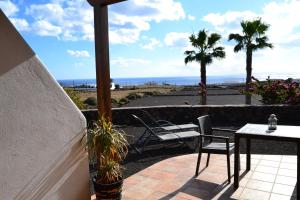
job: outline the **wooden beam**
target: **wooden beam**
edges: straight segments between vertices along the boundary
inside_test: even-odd
[[[98,109],[99,117],[104,116],[110,120],[112,119],[111,112],[111,104],[110,81],[110,76],[109,53],[109,43],[108,28],[109,30],[108,21],[108,10],[107,6],[112,4],[122,2],[127,0],[87,0],[89,4],[93,6],[94,10],[94,17],[95,49],[96,71],[97,95],[97,105]]]
[[[93,7],[97,5],[104,6],[105,6],[121,2],[126,1],[128,0],[87,0],[89,4],[93,6]]]
[[[99,6],[94,6],[94,16],[95,38],[95,48],[96,68],[97,90],[97,96],[98,108],[99,116],[103,115],[111,121],[111,104],[110,81],[110,77],[109,54],[109,48],[108,25],[108,10],[107,6],[103,6],[97,5]]]

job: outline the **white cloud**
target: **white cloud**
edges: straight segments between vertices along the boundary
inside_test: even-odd
[[[17,6],[9,0],[1,0],[0,3],[0,7],[3,11],[8,17],[14,16],[19,10]]]
[[[185,18],[185,13],[180,3],[173,0],[166,0],[162,1],[154,0],[133,0],[115,4],[109,7],[109,10],[110,42],[114,44],[128,44],[137,42],[142,31],[150,30],[150,22],[156,22],[158,23],[164,20],[177,20]],[[88,4],[86,0],[76,0],[72,1],[62,0],[53,0],[48,3],[42,4],[31,4],[26,10],[26,14],[32,16],[36,22],[41,21],[45,21],[55,27],[59,27],[62,32],[55,32],[58,34],[49,33],[50,29],[40,30],[44,35],[53,36],[57,36],[61,39],[66,40],[93,40],[94,36],[93,21],[93,8]]]
[[[152,50],[161,43],[160,42],[160,41],[154,38],[149,38],[149,43],[146,44],[142,46],[143,49],[147,49]]]
[[[269,75],[274,77],[291,76],[295,77],[300,76],[300,71],[298,67],[298,56],[300,49],[300,1],[294,0],[287,0],[283,2],[272,2],[265,4],[261,12],[241,11],[231,11],[224,13],[211,13],[203,17],[203,20],[210,23],[214,26],[215,30],[220,32],[223,36],[223,38],[228,38],[228,33],[241,33],[240,21],[261,17],[264,22],[270,25],[269,31],[267,32],[270,42],[274,44],[274,49],[264,49],[254,53],[253,58],[253,75],[265,78]],[[215,62],[208,72],[212,74],[221,74],[226,72],[237,74],[245,74],[245,52],[233,53],[233,46],[226,46],[226,51],[227,55],[225,60]],[[234,41],[229,43],[234,45]]]
[[[167,46],[172,47],[184,48],[188,47],[189,43],[189,36],[192,34],[185,32],[171,32],[167,34],[166,35],[164,41]]]
[[[142,66],[150,64],[151,62],[148,60],[136,58],[127,58],[119,57],[115,59],[112,59],[111,61],[111,65],[119,67],[132,67],[137,66],[142,67]]]
[[[196,18],[192,15],[189,14],[187,17],[189,20],[194,21]]]
[[[256,17],[258,16],[258,15],[250,11],[234,12],[236,11],[229,11],[224,14],[216,13],[211,13],[203,17],[203,20],[210,23],[214,26],[216,30],[221,32],[222,33],[227,34],[231,32],[229,31],[235,31],[240,32],[240,22],[243,20],[251,20]]]
[[[216,30],[224,34],[227,39],[229,33],[237,32],[241,34],[240,22],[243,20],[251,20],[258,17],[261,17],[263,21],[270,25],[270,28],[268,34],[271,42],[278,44],[290,43],[300,39],[300,33],[295,30],[300,28],[300,1],[294,0],[287,0],[281,3],[273,2],[266,4],[263,8],[261,13],[256,13],[249,11],[244,11],[240,12],[236,11],[230,11],[223,14],[217,13],[211,13],[203,17],[203,20],[210,23],[214,26]]]
[[[39,20],[41,21],[37,21],[32,25],[32,29],[35,33],[36,34],[42,36],[52,36],[59,37],[59,36],[62,32],[62,31],[61,27],[57,26],[54,25],[49,22],[44,20]]]
[[[28,23],[25,19],[15,18],[10,18],[10,20],[14,25],[17,29],[19,31],[28,31],[30,28]]]
[[[13,3],[9,0],[0,0],[0,8],[2,9],[5,14],[19,31],[28,31],[30,28],[28,22],[24,19],[15,17],[19,11],[19,8]]]
[[[90,57],[90,55],[88,51],[84,50],[80,51],[81,50],[67,50],[67,52],[70,56],[75,57]]]

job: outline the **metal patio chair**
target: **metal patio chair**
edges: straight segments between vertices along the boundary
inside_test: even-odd
[[[199,132],[188,130],[190,131],[183,131],[177,132],[167,131],[163,129],[160,127],[151,127],[148,125],[140,118],[135,115],[132,115],[134,119],[138,121],[146,128],[142,135],[140,136],[132,146],[138,153],[142,153],[144,149],[150,141],[160,142],[169,141],[178,141],[184,143],[185,143],[186,140],[194,138],[199,138],[200,134]]]
[[[227,164],[228,182],[230,183],[231,181],[230,179],[231,175],[230,168],[230,155],[235,152],[234,151],[234,143],[229,143],[229,137],[217,136],[213,135],[213,131],[222,131],[234,133],[236,131],[234,130],[228,129],[212,128],[210,117],[207,115],[198,118],[199,123],[200,135],[200,139],[199,150],[196,168],[196,172],[195,175],[197,176],[199,172],[199,170],[201,158],[202,153],[208,153],[207,158],[206,167],[208,167],[210,158],[210,154],[223,154],[227,155]],[[220,140],[223,142],[216,142],[216,140]]]

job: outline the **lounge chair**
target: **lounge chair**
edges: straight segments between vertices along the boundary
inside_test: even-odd
[[[154,127],[160,127],[165,131],[177,131],[194,130],[198,130],[198,126],[192,123],[184,124],[177,125],[172,123],[172,122],[165,120],[158,120],[153,117],[150,113],[144,110],[141,110],[142,114],[143,117],[146,118],[149,123],[148,126],[153,128]]]
[[[134,119],[138,121],[146,128],[142,135],[140,136],[132,146],[138,153],[142,153],[144,149],[150,141],[160,142],[169,141],[178,141],[184,143],[189,139],[199,138],[200,134],[199,132],[189,130],[189,131],[174,132],[170,131],[166,131],[160,127],[151,127],[148,125],[141,119],[135,115],[132,115]]]
[[[227,168],[228,178],[229,184],[230,182],[231,173],[230,170],[230,156],[234,151],[234,145],[233,143],[229,143],[229,137],[217,136],[213,136],[213,131],[222,131],[234,133],[236,131],[234,130],[228,129],[212,128],[210,117],[206,115],[198,118],[199,124],[200,133],[200,137],[199,152],[197,162],[195,175],[197,176],[199,172],[199,169],[201,158],[202,153],[207,153],[207,159],[206,166],[207,168],[209,164],[210,154],[223,154],[227,155]],[[214,140],[220,140],[224,142],[217,142]]]

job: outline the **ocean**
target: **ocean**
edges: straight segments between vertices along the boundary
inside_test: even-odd
[[[194,76],[196,77],[154,77],[132,78],[113,78],[113,82],[120,85],[121,86],[134,86],[143,85],[151,83],[154,83],[160,85],[167,85],[165,84],[181,86],[184,85],[198,85],[200,81],[200,77],[198,76]],[[207,84],[220,84],[237,83],[241,83],[245,82],[245,78],[243,78],[236,76],[211,76],[207,77]],[[94,79],[76,79],[72,80],[58,80],[59,83],[63,86],[68,87],[81,85],[85,84],[86,85],[96,86],[96,80]]]

